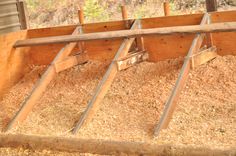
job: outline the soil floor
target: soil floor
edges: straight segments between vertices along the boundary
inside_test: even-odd
[[[182,63],[182,59],[168,60],[156,63],[144,62],[134,66],[126,70],[119,72],[104,99],[100,104],[100,108],[91,122],[81,129],[75,137],[86,138],[91,138],[124,141],[142,141],[157,144],[171,144],[181,146],[188,146],[203,147],[217,149],[228,149],[236,147],[236,60],[236,56],[219,56],[208,63],[191,70],[188,81],[184,88],[178,101],[176,110],[170,123],[168,128],[162,131],[158,137],[153,137],[154,128],[158,122],[164,107],[166,101],[177,79]],[[47,135],[70,136],[71,132],[93,94],[96,87],[107,69],[109,62],[97,62],[91,61],[86,64],[74,67],[60,73],[50,84],[47,90],[24,122],[11,131],[13,133],[21,133]],[[41,76],[46,67],[42,66],[38,67],[33,67],[31,72],[27,74],[20,82],[13,87],[0,103],[0,130],[3,131],[7,124],[19,108],[21,103],[29,93],[37,79]],[[34,151],[22,149],[7,149],[0,149],[0,155],[78,155],[78,152],[73,154],[47,151]]]

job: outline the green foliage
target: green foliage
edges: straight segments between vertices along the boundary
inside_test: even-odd
[[[139,19],[142,18],[147,17],[148,11],[148,7],[145,5],[141,5],[138,7],[137,8],[134,13],[134,15],[133,15],[135,19]]]
[[[87,0],[85,1],[84,10],[85,17],[87,21],[87,22],[100,21],[105,21],[109,20],[109,16],[107,12],[106,11],[105,7],[101,6],[98,1],[99,0]]]

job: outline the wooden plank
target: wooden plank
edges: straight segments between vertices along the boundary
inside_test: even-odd
[[[78,123],[76,125],[73,131],[73,134],[76,134],[83,125],[87,123],[91,120],[93,116],[99,108],[99,105],[103,98],[107,92],[115,77],[118,70],[116,65],[116,61],[121,58],[126,56],[128,53],[131,46],[135,39],[136,38],[130,38],[124,40],[110,65],[104,76],[98,85],[95,91],[95,93],[90,102],[89,102],[87,107],[80,119]],[[132,26],[131,29],[136,29],[140,23],[138,20],[135,20],[135,21]]]
[[[136,52],[127,56],[116,61],[117,65],[117,67],[119,71],[124,70],[136,64],[147,60],[148,58],[148,53],[144,51],[140,52]]]
[[[164,11],[164,15],[166,16],[170,16],[170,5],[168,1],[166,1],[163,3]]]
[[[30,94],[23,102],[21,105],[21,107],[17,113],[15,115],[8,125],[6,129],[6,131],[8,131],[16,126],[17,126],[18,123],[23,121],[27,116],[29,113],[33,108],[38,99],[40,98],[46,89],[48,85],[54,77],[56,75],[56,71],[53,64],[57,63],[57,62],[62,60],[68,56],[72,51],[77,44],[78,43],[72,43],[68,44],[63,48],[61,50],[55,58],[52,63],[47,69],[42,76],[40,80],[38,80]],[[74,30],[73,34],[78,34],[80,31],[81,26],[79,26]]]
[[[57,73],[58,73],[74,66],[86,63],[88,61],[87,56],[85,53],[84,53],[77,55],[73,56],[69,56],[63,60],[59,62],[54,63],[54,67],[55,67]]]
[[[213,59],[217,56],[216,47],[214,46],[199,52],[200,53],[194,54],[191,58],[191,68],[193,68],[193,69],[200,65],[204,64]]]
[[[17,9],[19,13],[19,20],[21,24],[21,29],[27,29],[29,26],[28,21],[28,17],[26,9],[25,2],[21,0],[17,0],[17,4],[16,2],[17,6]]]
[[[236,31],[236,22],[228,22],[226,23],[217,23],[205,25],[180,26],[174,27],[161,28],[143,29],[129,30],[125,30],[106,32],[94,33],[78,35],[69,35],[54,37],[39,38],[22,40],[17,41],[14,46],[15,47],[33,46],[46,44],[65,43],[83,41],[96,40],[111,39],[118,38],[137,37],[147,35],[158,35],[183,34],[181,33],[189,34],[202,33],[223,32],[229,32]]]
[[[217,0],[206,0],[206,6],[207,12],[212,12],[217,11]]]
[[[21,134],[0,134],[0,148],[18,148],[29,149],[34,151],[38,151],[47,150],[52,151],[71,152],[88,153],[104,155],[120,155],[124,154],[131,155],[165,155],[170,156],[174,153],[180,153],[184,156],[194,156],[198,155],[205,156],[214,155],[218,156],[223,155],[236,155],[236,149],[234,148],[229,149],[225,150],[221,150],[209,148],[199,147],[184,147],[169,145],[163,145],[151,144],[143,142],[134,142],[105,140],[91,139],[85,139],[68,137],[50,136],[29,135]]]
[[[190,70],[191,60],[191,56],[197,52],[198,52],[202,45],[205,34],[197,34],[193,41],[187,56],[181,69],[180,73],[173,89],[169,98],[168,98],[164,108],[163,113],[158,124],[155,129],[154,134],[156,136],[158,136],[160,132],[163,128],[167,128],[168,125],[170,121],[176,106],[178,98],[179,98],[182,89],[183,89],[188,77],[188,74]],[[208,21],[209,15],[207,14],[205,14],[202,20],[200,25],[207,24],[207,19]]]

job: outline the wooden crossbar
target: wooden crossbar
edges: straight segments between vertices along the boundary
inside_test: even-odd
[[[123,30],[106,32],[92,33],[85,34],[81,35],[68,35],[52,37],[34,38],[32,39],[20,40],[15,43],[14,47],[34,46],[48,44],[65,43],[82,41],[97,40],[109,39],[120,38],[126,38],[139,37],[147,35],[160,35],[181,34],[189,34],[204,33],[221,32],[225,32],[236,31],[236,22],[226,22],[224,23],[217,23],[206,25],[201,25],[179,26],[172,27],[156,28],[147,29],[127,30]]]
[[[116,63],[116,61],[123,57],[125,57],[128,53],[131,46],[135,39],[136,38],[130,38],[124,40],[114,58],[104,76],[101,81],[98,85],[95,91],[95,93],[88,105],[86,109],[81,117],[79,121],[76,125],[73,131],[73,134],[76,134],[83,125],[87,123],[91,120],[93,116],[99,108],[99,104],[103,99],[108,90],[112,83],[118,71]],[[137,29],[140,23],[140,21],[139,20],[135,20],[130,30]]]
[[[78,43],[69,43],[71,44],[67,44],[64,48],[63,47],[60,51],[49,66],[40,79],[38,80],[30,94],[23,102],[21,105],[21,107],[14,117],[10,122],[7,127],[6,130],[7,131],[15,127],[18,123],[23,121],[27,116],[29,113],[33,108],[36,103],[40,98],[44,92],[51,81],[57,73],[55,68],[54,65],[55,64],[63,60],[69,55],[70,55],[72,51],[77,44]],[[75,35],[81,33],[82,29],[81,26],[79,26],[74,30],[73,35]]]
[[[136,52],[127,56],[116,61],[117,65],[117,67],[119,71],[124,70],[136,64],[147,60],[149,56],[147,52],[143,51],[139,52]]]
[[[216,50],[217,50],[215,46],[211,47],[207,49],[203,50],[198,53],[193,55],[192,57],[191,55],[191,68],[193,69],[200,65],[201,65],[213,59],[217,56],[217,54]]]
[[[87,54],[85,53],[81,53],[81,54],[73,56],[70,56],[61,61],[54,64],[54,66],[56,70],[57,74],[58,73],[72,67],[77,65],[86,63],[88,60]]]
[[[181,153],[185,156],[194,156],[198,155],[205,156],[214,155],[218,156],[223,155],[236,155],[236,148],[233,148],[225,150],[212,149],[208,148],[194,147],[181,147],[169,145],[159,145],[142,142],[126,141],[99,140],[97,139],[85,139],[68,137],[50,136],[27,135],[21,134],[0,134],[0,148],[23,148],[33,150],[46,150],[68,152],[72,152],[89,153],[105,155],[120,155],[124,154],[131,155],[173,155],[173,153]]]
[[[163,113],[157,126],[155,129],[154,134],[156,136],[158,136],[160,132],[163,128],[167,128],[168,125],[170,121],[176,106],[178,98],[179,98],[182,89],[183,89],[188,77],[189,72],[191,68],[191,56],[194,54],[199,51],[203,42],[205,34],[197,34],[193,41],[189,51],[182,67],[180,73],[173,89],[170,96],[167,101],[165,105],[165,107]],[[207,23],[209,17],[210,16],[206,13],[203,18],[200,25],[208,24]]]

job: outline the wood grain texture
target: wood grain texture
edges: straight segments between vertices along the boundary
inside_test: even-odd
[[[154,131],[154,135],[157,136],[158,136],[160,132],[163,128],[167,128],[168,125],[171,119],[177,104],[177,101],[179,97],[181,92],[184,87],[187,80],[188,76],[191,66],[191,56],[198,52],[202,45],[205,35],[206,34],[197,34],[193,41],[189,51],[185,59],[184,63],[182,67],[179,75],[174,87],[166,103],[162,114],[158,124],[155,129]],[[207,24],[208,18],[209,20],[209,15],[207,14],[205,14],[200,24],[201,25]]]
[[[200,65],[204,64],[213,59],[216,58],[217,54],[217,52],[215,51],[217,51],[216,47],[211,47],[209,48],[204,50],[199,52],[199,53],[196,54],[191,57],[191,68],[193,69]]]
[[[100,40],[107,39],[112,39],[132,37],[137,37],[151,35],[162,35],[183,34],[191,34],[202,33],[223,32],[232,32],[236,31],[236,22],[228,22],[224,23],[216,23],[205,25],[196,25],[184,26],[168,27],[160,28],[142,29],[128,30],[124,30],[105,32],[95,33],[76,35],[68,35],[53,37],[38,38],[32,39],[20,40],[16,42],[14,46],[15,48],[19,47],[32,46],[61,43],[66,43],[82,41]]]
[[[5,93],[16,83],[29,71],[28,64],[29,59],[28,50],[30,48],[22,48],[16,49],[12,48],[13,45],[16,40],[20,39],[24,39],[28,36],[26,31],[21,31],[17,32],[13,32],[5,35],[1,35],[0,38],[0,76],[0,100],[4,94]]]
[[[215,155],[213,156],[230,155],[236,155],[236,149],[220,150],[207,148],[185,147],[181,147],[169,145],[160,145],[150,144],[142,142],[124,142],[108,140],[85,139],[66,137],[42,136],[33,135],[15,134],[0,134],[0,148],[21,148],[35,150],[46,150],[66,152],[71,152],[88,153],[106,155],[120,155],[124,154],[133,155],[172,155],[179,154],[185,156],[194,156],[199,155],[204,156]]]
[[[61,72],[67,69],[77,65],[86,63],[88,61],[87,56],[87,55],[83,53],[78,55],[73,56],[69,56],[63,60],[59,62],[54,63],[54,67],[55,67],[57,73]]]
[[[6,131],[8,131],[15,127],[27,117],[30,112],[33,108],[38,99],[40,98],[46,89],[48,85],[54,77],[57,74],[55,69],[54,64],[60,61],[61,61],[69,55],[70,55],[72,51],[77,44],[78,43],[69,43],[71,44],[67,44],[64,48],[62,48],[55,58],[52,63],[47,69],[42,76],[36,83],[29,95],[22,103],[20,108],[8,125],[6,129]],[[80,26],[79,26],[74,30],[73,34],[75,34],[79,33]]]
[[[124,40],[111,63],[108,68],[108,69],[102,79],[98,85],[92,98],[89,102],[87,107],[83,113],[80,119],[76,124],[74,130],[73,129],[73,134],[76,134],[80,129],[82,127],[88,123],[93,117],[99,108],[99,105],[100,103],[103,99],[111,85],[118,71],[116,64],[116,61],[120,59],[121,58],[125,57],[128,53],[135,39],[136,38],[130,38]],[[131,28],[132,29],[137,29],[140,23],[136,19]]]

